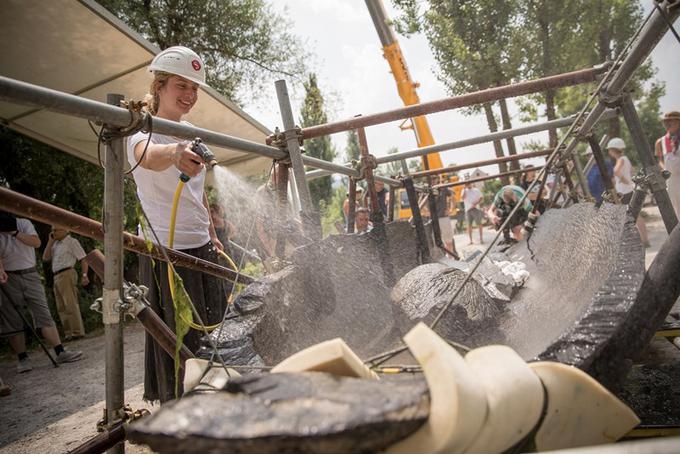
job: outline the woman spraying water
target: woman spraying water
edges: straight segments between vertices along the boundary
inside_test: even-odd
[[[169,136],[139,132],[127,139],[128,159],[131,165],[139,164],[133,173],[140,202],[154,231],[162,245],[175,248],[193,256],[216,263],[223,247],[217,236],[209,214],[209,205],[204,189],[206,166],[192,148],[195,144]],[[186,47],[177,46],[166,49],[156,56],[148,69],[155,75],[146,99],[148,111],[156,117],[178,122],[191,111],[198,99],[198,85],[205,85],[205,70],[202,58]],[[177,268],[186,290],[202,320],[208,324],[220,322],[226,306],[222,281],[214,277],[183,268]],[[145,399],[164,402],[175,397],[175,376],[173,359],[154,343],[147,334],[145,356]],[[171,329],[175,330],[175,317],[167,265],[159,262],[153,266],[150,259],[140,256],[140,279],[149,289],[148,300],[152,308]],[[185,345],[194,352],[198,349],[202,332],[191,330],[184,339]],[[177,189],[180,178],[184,185]],[[175,219],[171,223],[171,211]]]

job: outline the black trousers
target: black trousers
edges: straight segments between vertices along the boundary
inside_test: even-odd
[[[222,280],[207,274],[176,266],[177,273],[181,276],[185,289],[204,323],[210,325],[220,322],[226,309],[226,296]],[[175,398],[174,359],[169,355],[147,333],[145,348],[144,400],[164,402]],[[151,307],[170,328],[175,332],[175,315],[167,275],[167,266],[165,262],[155,261],[145,256],[139,256],[140,281],[150,289],[147,298]],[[214,263],[218,263],[218,253],[211,242],[199,248],[182,250],[182,252]],[[191,329],[184,338],[184,344],[194,353],[198,350],[203,332]],[[179,393],[183,392],[182,384],[183,376],[181,369]]]

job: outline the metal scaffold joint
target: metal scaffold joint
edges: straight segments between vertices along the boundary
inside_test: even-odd
[[[640,188],[648,192],[652,192],[664,190],[666,189],[666,181],[672,174],[667,170],[662,170],[657,166],[649,166],[641,169],[633,178],[633,182]]]

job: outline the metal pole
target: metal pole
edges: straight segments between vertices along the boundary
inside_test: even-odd
[[[667,192],[665,179],[662,176],[660,167],[657,164],[649,144],[645,136],[642,126],[631,98],[627,93],[620,98],[620,106],[640,160],[643,166],[642,171],[645,177],[657,204],[667,231],[670,233],[677,224],[678,220]]]
[[[387,221],[389,222],[393,222],[394,220],[394,216],[396,200],[396,195],[397,193],[394,187],[389,187],[389,191],[388,212],[388,217]]]
[[[105,373],[106,395],[106,423],[110,427],[120,419],[120,411],[124,405],[124,370],[122,313],[117,309],[121,299],[123,268],[123,177],[125,158],[125,153],[122,136],[106,142],[105,153],[104,207],[104,217],[105,275],[103,293],[102,312],[105,331]],[[107,94],[107,104],[117,105],[125,98],[121,95]],[[107,451],[110,454],[123,454],[125,449],[124,443],[119,443]]]
[[[364,165],[365,173],[364,177],[367,184],[367,190],[371,206],[371,222],[382,224],[384,220],[383,214],[378,203],[377,193],[375,189],[375,184],[373,176],[373,169],[368,165]],[[357,130],[361,158],[364,164],[370,159],[370,153],[369,155],[367,140],[364,127]]]
[[[587,179],[585,177],[578,153],[574,152],[572,159],[574,166],[574,172],[576,175],[578,183],[583,193],[584,197],[588,198],[592,197],[587,183]]]
[[[348,210],[346,233],[350,234],[354,232],[355,219],[356,209],[356,180],[350,177],[349,180]]]
[[[106,124],[112,127],[128,127],[131,122],[131,113],[126,109],[110,105],[78,96],[0,76],[0,100],[12,103],[38,107],[50,111],[87,119],[99,124]],[[285,158],[287,154],[276,148],[209,130],[154,117],[153,122],[153,132],[191,140],[199,136],[206,143],[249,153],[253,153],[273,159],[280,159]]]
[[[544,131],[546,130],[571,126],[576,116],[564,118],[513,129],[505,130],[476,137],[440,144],[430,146],[382,156],[377,158],[377,163],[382,164],[398,160],[404,163],[406,159],[417,157],[427,154],[437,152],[447,151],[495,141]],[[317,178],[332,174],[332,171],[314,170],[306,174],[308,179]],[[617,114],[616,110],[612,109],[602,112],[602,119],[614,118]],[[340,167],[347,167],[353,165],[350,163],[345,163]],[[403,175],[409,174],[406,170]],[[402,168],[406,165],[402,163]]]
[[[289,167],[281,162],[275,164],[274,170],[276,189],[276,212],[277,226],[275,250],[275,256],[281,261],[285,256],[286,234],[283,224],[287,222],[288,199],[287,195]]]
[[[64,226],[74,233],[100,241],[104,241],[104,226],[96,221],[15,192],[0,186],[0,208],[24,217],[48,224],[56,224]],[[174,265],[204,272],[217,277],[234,281],[237,276],[236,272],[220,265],[204,260],[199,259],[176,250],[166,248],[165,251]],[[151,257],[157,260],[165,261],[164,255],[159,246],[154,245],[151,251],[143,238],[125,232],[123,238],[123,245],[126,250]],[[238,283],[249,284],[255,280],[251,277],[240,273],[238,277]]]
[[[431,260],[428,242],[420,209],[418,197],[414,187],[412,178],[404,178],[403,184],[407,194],[410,208],[412,212],[412,217],[416,232],[416,236],[418,247],[419,258],[421,264],[429,263]]]
[[[315,126],[303,129],[303,138],[307,139],[368,126],[416,117],[441,111],[470,106],[533,93],[594,81],[597,75],[605,71],[606,67],[601,66],[508,85],[479,91],[463,95],[405,107],[381,113],[363,116],[332,123]]]
[[[496,164],[502,162],[514,161],[538,157],[546,156],[552,153],[553,149],[546,150],[525,153],[482,161],[477,161],[465,164],[446,167],[438,169],[418,171],[411,174],[411,177],[416,178],[420,177],[436,175],[444,173],[452,173],[472,168]]]
[[[319,216],[314,208],[309,187],[306,181],[304,164],[302,158],[298,136],[296,129],[295,121],[285,80],[277,80],[275,84],[278,101],[281,114],[288,153],[290,158],[298,194],[301,205],[301,215],[302,221],[306,235],[312,239],[321,239],[321,228]]]
[[[618,195],[615,190],[612,178],[606,165],[605,157],[600,146],[600,145],[592,135],[588,135],[588,140],[592,152],[593,158],[597,165],[600,173],[604,181],[604,185],[607,193],[614,197],[614,201],[618,203]]]
[[[465,180],[460,180],[455,182],[449,183],[440,184],[432,186],[433,189],[436,189],[450,187],[454,187],[464,185],[468,183],[474,183],[487,180],[499,178],[512,175],[525,173],[529,171],[539,171],[544,167],[532,167],[530,168],[520,169],[491,175],[473,178]]]

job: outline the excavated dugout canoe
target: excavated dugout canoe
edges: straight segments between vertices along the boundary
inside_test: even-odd
[[[323,373],[296,373],[257,374],[233,379],[225,391],[190,394],[179,400],[166,404],[157,412],[131,425],[127,430],[127,440],[147,444],[155,451],[163,453],[211,452],[238,453],[360,453],[377,452],[412,433],[425,422],[429,412],[429,397],[426,381],[412,376],[402,376],[380,381],[335,376]]]

